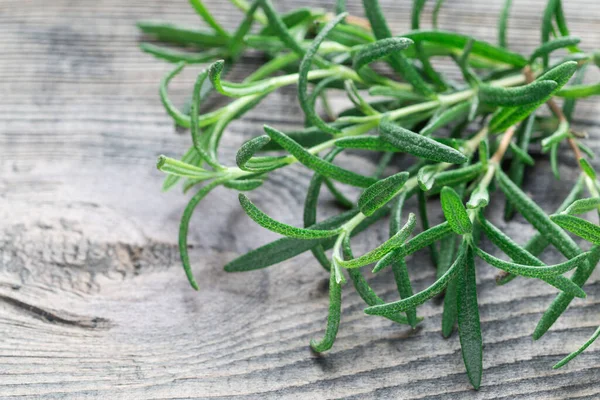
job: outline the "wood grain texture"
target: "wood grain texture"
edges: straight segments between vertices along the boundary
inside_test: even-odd
[[[171,66],[138,51],[135,20],[154,18],[196,25],[199,21],[185,1],[51,0],[2,0],[0,9],[0,200],[0,398],[153,399],[198,398],[272,399],[288,398],[421,399],[592,399],[600,397],[600,347],[596,344],[562,370],[554,371],[550,366],[583,343],[600,322],[600,275],[596,271],[586,286],[588,299],[578,299],[547,335],[534,344],[529,335],[556,291],[541,282],[519,279],[503,290],[496,288],[492,268],[478,264],[478,290],[484,342],[484,376],[481,391],[473,392],[464,373],[457,335],[445,341],[440,334],[441,306],[433,302],[418,308],[425,320],[416,331],[362,313],[363,303],[349,286],[343,292],[341,329],[334,349],[319,357],[309,351],[308,340],[322,336],[327,310],[326,274],[307,253],[270,269],[240,274],[226,274],[221,267],[236,256],[277,237],[258,228],[241,212],[234,192],[219,188],[208,196],[193,219],[190,233],[191,259],[202,290],[190,290],[180,266],[176,243],[178,220],[188,198],[176,191],[160,194],[162,175],[153,167],[158,153],[179,156],[189,143],[189,136],[176,134],[158,99],[158,81]],[[235,149],[246,139],[259,133],[263,122],[279,128],[299,127],[303,122],[293,87],[272,94],[262,105],[228,127],[223,159],[232,161]],[[304,189],[311,174],[305,169],[296,166],[274,173],[269,183],[249,196],[261,207],[269,206],[278,220],[300,224]],[[502,2],[448,1],[440,15],[440,26],[495,41],[495,22]],[[536,181],[526,181],[526,187],[548,212],[557,207],[577,172],[565,145],[561,181],[553,181],[545,157],[537,160]],[[539,41],[538,27],[544,1],[513,1],[522,10],[509,21],[509,43],[515,50],[530,51]],[[580,36],[585,47],[600,44],[600,8],[595,0],[564,2],[572,33]],[[590,134],[589,146],[600,151],[600,103],[586,100],[577,109],[578,126]],[[421,290],[435,280],[426,252],[408,259],[415,290]],[[386,1],[383,5],[395,33],[409,28],[410,1]],[[508,224],[500,221],[502,201],[489,207],[500,227],[523,243],[534,231],[521,217]],[[207,1],[224,26],[234,27],[241,15],[222,0]],[[354,242],[357,255],[386,239],[385,223]],[[396,299],[393,277],[390,271],[368,279],[386,300]],[[194,75],[193,67],[173,83],[172,95],[181,102],[190,92]],[[367,173],[373,169],[373,161],[357,153],[340,157],[340,162]],[[232,75],[238,80],[261,63],[261,57],[253,53]],[[323,215],[336,211],[325,193]],[[279,10],[291,9],[294,0],[276,2]],[[348,5],[353,15],[363,14],[356,0]],[[544,259],[557,262],[561,256],[550,250]],[[430,214],[439,219],[440,208],[432,203]],[[429,2],[424,15],[428,20],[433,2]],[[302,4],[325,4],[316,0],[304,0]]]

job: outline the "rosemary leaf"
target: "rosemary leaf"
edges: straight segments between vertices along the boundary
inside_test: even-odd
[[[337,260],[340,266],[347,268],[358,268],[370,264],[379,260],[391,251],[400,247],[412,232],[415,228],[416,220],[415,215],[411,213],[408,218],[407,223],[396,233],[389,239],[381,245],[359,257],[351,260]]]
[[[566,309],[570,303],[574,299],[574,295],[565,292],[559,294],[545,312],[536,327],[532,336],[534,340],[539,339],[554,323]],[[600,246],[592,246],[591,253],[587,268],[577,268],[571,279],[573,283],[581,287],[589,278],[591,274],[600,260]]]
[[[363,46],[361,48],[356,54],[353,59],[352,68],[360,74],[361,69],[367,65],[378,60],[389,56],[407,48],[414,43],[412,40],[400,37],[388,37]]]
[[[266,125],[265,124],[264,129],[268,136],[295,157],[300,163],[324,176],[338,181],[344,183],[360,187],[368,187],[375,183],[377,180],[373,178],[357,174],[339,167],[313,155],[297,143],[283,133]]]
[[[301,106],[308,120],[314,125],[324,132],[332,134],[336,134],[341,133],[339,129],[325,123],[316,113],[313,106],[309,100],[307,92],[308,80],[308,74],[312,64],[313,59],[317,52],[320,45],[331,30],[345,18],[347,14],[343,12],[343,14],[338,15],[325,26],[317,36],[307,50],[303,58],[299,68],[298,89],[298,95]]]
[[[381,180],[367,188],[361,195],[358,201],[358,207],[364,215],[370,216],[375,211],[384,205],[398,193],[402,188],[409,176],[408,172],[402,172]]]
[[[178,246],[183,267],[188,280],[193,289],[198,290],[199,287],[195,279],[191,268],[188,251],[187,240],[189,225],[190,220],[196,207],[205,196],[213,189],[223,182],[218,180],[214,180],[201,189],[191,198],[184,211],[180,222]]]
[[[459,195],[452,188],[445,186],[441,192],[441,204],[444,215],[450,226],[455,233],[461,235],[473,232],[472,231],[473,227],[466,210]]]
[[[589,256],[589,252],[581,254],[563,263],[551,266],[541,267],[533,267],[526,265],[513,263],[501,260],[487,253],[480,249],[476,249],[476,253],[489,264],[504,271],[518,275],[531,278],[546,278],[562,274],[579,266],[587,260]]]
[[[443,291],[447,284],[463,270],[467,251],[466,246],[463,242],[456,260],[443,276],[438,279],[430,286],[426,289],[410,297],[395,302],[372,306],[365,309],[365,313],[369,315],[380,315],[384,316],[399,312],[404,312],[407,310],[415,308]]]
[[[574,201],[570,206],[563,211],[564,214],[573,215],[584,214],[590,211],[594,210],[598,210],[600,206],[600,197],[593,197],[591,198],[582,199]]]
[[[428,160],[458,164],[466,163],[467,159],[462,153],[450,147],[401,127],[383,119],[379,126],[380,133],[383,139],[400,150]]]
[[[458,266],[457,301],[458,328],[462,354],[467,373],[469,380],[475,389],[479,389],[483,370],[482,362],[483,358],[483,348],[476,289],[475,268],[473,250],[468,244],[464,257],[464,261]]]
[[[329,287],[329,307],[326,330],[323,338],[319,341],[311,340],[310,345],[313,351],[320,353],[329,350],[333,345],[338,332],[341,314],[341,291],[342,293],[341,285],[336,280],[334,270],[332,267],[330,274]]]
[[[499,46],[503,48],[507,48],[508,46],[506,35],[508,22],[508,18],[510,13],[510,9],[512,4],[512,0],[505,0],[499,19],[498,24],[498,40]]]
[[[554,91],[558,85],[554,80],[538,80],[527,85],[511,88],[507,88],[484,85],[480,86],[479,91],[479,97],[482,102],[493,105],[515,107],[529,104],[540,101],[545,98]]]
[[[600,336],[600,328],[599,326],[592,335],[580,348],[573,352],[553,366],[553,369],[558,369],[565,365],[584,351]]]
[[[580,237],[594,244],[600,245],[600,227],[581,218],[565,214],[557,214],[550,217],[551,220],[562,228],[567,230]]]
[[[537,57],[547,57],[551,53],[556,50],[563,48],[577,45],[580,41],[580,39],[576,37],[561,37],[547,42],[535,49],[530,58],[530,63],[534,61]]]
[[[360,271],[360,269],[349,269],[348,272],[354,286],[359,295],[367,305],[383,304],[384,302],[372,289]],[[399,313],[385,317],[397,323],[408,325],[409,323],[407,317]],[[354,258],[350,246],[349,240],[344,240],[343,245],[343,254],[346,260]],[[424,318],[417,318],[417,322],[419,322]]]
[[[545,214],[543,210],[505,175],[502,171],[498,170],[496,176],[501,189],[520,213],[526,219],[551,243],[562,253],[568,258],[576,257],[581,251],[574,241]]]
[[[395,53],[389,56],[390,66],[404,78],[407,82],[411,84],[416,92],[427,97],[433,97],[435,93],[426,83],[415,68],[407,58],[400,53]],[[378,0],[363,0],[363,5],[365,13],[375,36],[379,40],[386,39],[392,37],[391,31],[388,26]]]
[[[288,237],[302,239],[314,239],[330,237],[339,233],[340,229],[330,230],[318,230],[298,228],[279,222],[273,219],[256,207],[244,194],[240,193],[239,198],[240,203],[246,214],[258,224],[263,227],[274,232],[281,234]]]
[[[409,240],[395,251],[388,254],[379,261],[373,269],[373,273],[379,272],[380,270],[389,265],[394,259],[407,256],[439,240],[453,232],[448,222],[444,222],[418,234]]]
[[[468,114],[471,106],[470,103],[464,102],[465,103],[460,103],[446,110],[434,118],[430,119],[428,123],[419,133],[424,136],[427,136],[433,133],[442,127],[454,121],[458,120],[462,118]]]

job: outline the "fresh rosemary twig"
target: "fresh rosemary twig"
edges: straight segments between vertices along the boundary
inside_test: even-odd
[[[417,306],[445,291],[441,332],[449,338],[457,321],[464,362],[471,385],[477,389],[481,385],[483,347],[477,299],[475,257],[502,272],[497,281],[502,285],[517,276],[542,280],[560,292],[543,316],[533,334],[536,339],[545,333],[575,297],[586,297],[582,288],[600,259],[600,227],[576,215],[600,209],[600,191],[595,171],[582,152],[591,153],[581,142],[583,136],[570,128],[576,99],[600,94],[600,83],[583,84],[583,75],[587,65],[598,63],[600,55],[579,50],[580,39],[570,36],[560,0],[549,0],[543,14],[541,29],[542,44],[527,57],[510,51],[506,40],[511,0],[506,0],[499,19],[498,46],[458,33],[438,30],[437,21],[443,0],[434,4],[433,30],[420,29],[420,17],[427,0],[414,0],[411,24],[413,31],[393,37],[377,0],[363,0],[367,20],[347,14],[345,1],[336,1],[335,11],[301,8],[281,15],[269,0],[230,0],[246,14],[237,30],[229,32],[220,25],[200,0],[190,0],[192,7],[212,30],[196,30],[159,22],[139,22],[139,29],[163,42],[199,48],[198,52],[182,52],[143,42],[142,50],[177,65],[160,83],[160,97],[167,112],[179,126],[191,128],[192,145],[179,161],[162,155],[157,167],[168,175],[162,189],[170,189],[183,177],[185,191],[203,184],[187,205],[181,221],[179,245],[183,265],[191,287],[198,289],[188,256],[187,237],[190,219],[198,204],[212,189],[220,185],[240,192],[258,189],[272,171],[298,162],[315,172],[307,191],[302,228],[280,223],[255,206],[245,194],[238,195],[242,208],[257,224],[286,237],[243,255],[224,266],[228,273],[265,268],[309,250],[329,274],[330,307],[324,339],[310,342],[314,351],[324,352],[334,345],[341,315],[341,295],[347,275],[366,305],[365,312],[415,327],[422,319],[417,316]],[[265,134],[243,143],[236,156],[236,166],[220,161],[217,151],[229,123],[241,117],[276,89],[297,84],[299,103],[306,117],[306,128],[290,133],[264,125]],[[521,188],[526,169],[535,163],[530,153],[537,141],[550,156],[554,173],[558,178],[558,145],[568,142],[583,172],[557,214],[547,215]],[[523,247],[486,219],[484,212],[497,188],[506,195],[506,219],[517,210],[539,232]],[[414,294],[406,264],[408,255],[429,246],[437,272],[437,280],[425,290]],[[211,63],[196,79],[189,109],[179,109],[168,97],[168,85],[188,64]],[[391,212],[389,239],[369,252],[355,257],[351,250],[351,238]],[[335,166],[333,158],[347,149],[381,152],[381,162],[374,177]],[[375,274],[390,265],[398,288],[398,301],[385,303],[364,278],[360,269],[373,264]],[[225,80],[224,73],[248,50],[261,50],[269,60],[240,83]],[[325,122],[314,107],[319,97],[327,107],[327,94],[343,89],[354,106]],[[324,221],[317,222],[318,194],[324,182],[340,205],[350,209]],[[433,67],[432,56],[448,57],[456,62],[465,82],[452,82]],[[222,96],[236,98],[224,107],[201,114],[199,108],[212,86]],[[423,230],[411,237],[417,221],[412,213],[403,221],[404,201],[417,193]],[[408,153],[417,159],[409,169],[381,177],[393,157]],[[445,222],[431,226],[427,217],[426,201],[439,195]],[[551,244],[568,259],[556,265],[546,266],[537,256]],[[495,244],[511,261],[503,260],[483,251],[478,244],[482,235]],[[350,200],[336,187],[340,183],[365,189],[356,201]],[[380,74],[371,64],[382,61],[388,63],[397,76],[391,78]],[[599,330],[581,348],[554,366],[559,368],[583,351],[600,335]],[[594,244],[590,252],[582,251],[566,230]],[[545,102],[557,119],[535,113]],[[571,54],[555,63],[554,52],[566,48]],[[474,135],[466,128],[478,120],[480,127]],[[513,158],[506,173],[501,166],[509,154]],[[562,110],[552,97],[566,98]],[[256,34],[250,34],[254,22],[262,25]],[[579,200],[584,184],[590,197]],[[575,73],[574,85],[565,86]],[[269,155],[274,150],[284,151],[282,155]],[[562,275],[574,269],[571,279]],[[443,135],[451,127],[450,138]]]

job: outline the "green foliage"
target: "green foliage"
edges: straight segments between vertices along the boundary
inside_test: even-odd
[[[507,33],[507,28],[510,10],[512,4],[512,0],[505,0],[503,8],[499,18],[498,27],[498,42],[500,47],[506,48],[508,47],[507,38],[506,39]]]
[[[297,143],[283,133],[275,129],[265,125],[264,129],[268,136],[297,159],[300,163],[326,177],[328,177],[343,183],[360,187],[368,187],[377,182],[374,178],[363,176],[336,166],[320,158],[313,155]]]
[[[553,222],[554,222],[562,228],[569,231],[582,238],[594,244],[600,244],[600,227],[581,218],[565,214],[558,214],[550,217]]]
[[[408,172],[402,172],[381,180],[367,188],[360,197],[358,201],[358,207],[364,215],[370,216],[378,209],[384,205],[397,194],[406,182],[409,176]]]
[[[429,88],[424,79],[420,75],[413,64],[409,62],[407,58],[400,53],[395,53],[390,56],[388,60],[391,67],[401,76],[412,85],[415,91],[427,97],[434,95],[434,91]],[[379,40],[390,38],[392,35],[379,4],[379,0],[363,0],[363,4],[366,15],[370,23],[375,38]]]
[[[586,175],[591,179],[595,181],[596,179],[596,172],[589,162],[585,158],[581,158],[578,160],[581,168]]]
[[[339,233],[340,229],[330,230],[318,230],[298,228],[276,221],[257,208],[244,194],[240,193],[238,198],[243,209],[249,217],[262,227],[288,237],[302,239],[314,239],[331,237]]]
[[[410,297],[395,302],[372,306],[365,309],[365,313],[369,315],[389,315],[397,312],[401,312],[415,308],[430,299],[441,293],[451,280],[461,273],[465,263],[467,250],[466,249],[467,245],[463,243],[460,249],[456,260],[450,268],[433,284],[426,289]]]
[[[422,30],[405,33],[403,37],[413,40],[416,43],[426,42],[427,43],[433,43],[449,50],[460,50],[464,49],[468,42],[472,40],[471,54],[478,56],[487,60],[502,63],[516,67],[523,67],[527,64],[527,60],[522,56],[504,49],[459,33],[437,30],[432,31]]]
[[[359,50],[353,58],[353,69],[359,73],[359,75],[362,68],[371,63],[391,55],[407,48],[413,43],[412,40],[400,37],[391,37],[376,41],[376,42],[365,45]]]
[[[468,377],[471,383],[476,390],[480,387],[483,368],[483,345],[480,325],[476,286],[475,269],[473,250],[470,246],[467,246],[466,252],[463,263],[460,267],[458,274],[457,290],[458,328],[462,354]]]
[[[339,265],[345,268],[358,268],[370,264],[379,260],[384,256],[394,250],[400,247],[412,232],[414,229],[416,222],[415,215],[411,213],[406,224],[388,240],[376,248],[357,258],[350,260],[338,260]]]
[[[558,49],[577,45],[580,41],[580,39],[575,37],[561,37],[547,42],[535,49],[530,58],[530,62],[534,61],[537,57],[546,57],[552,52]]]
[[[460,119],[467,115],[469,112],[471,106],[468,102],[458,103],[457,105],[446,110],[430,120],[428,124],[418,133],[425,136],[429,135],[433,133],[442,127],[450,123]]]
[[[472,232],[473,227],[466,210],[459,195],[452,188],[445,186],[441,192],[441,206],[445,217],[451,228],[456,234],[463,235]]]
[[[574,352],[569,354],[569,355],[553,366],[554,369],[558,369],[565,365],[584,351],[600,336],[600,326],[587,341],[578,349]]]
[[[550,80],[544,80],[542,81],[536,81],[524,86],[509,88],[497,87],[489,85],[484,85],[480,86],[479,98],[486,103],[501,106],[510,106],[508,107],[520,106],[537,102],[545,98],[557,87],[557,82]]]
[[[313,106],[309,100],[307,92],[308,80],[308,75],[314,58],[320,45],[331,30],[345,18],[346,14],[343,13],[337,16],[322,29],[306,52],[299,67],[298,90],[298,95],[300,104],[308,120],[314,125],[326,133],[335,134],[340,133],[340,130],[325,123],[316,113]]]
[[[379,124],[379,129],[382,139],[401,151],[432,161],[453,163],[460,164],[467,162],[467,157],[455,149],[401,127],[385,119]]]
[[[600,198],[595,197],[593,198],[589,198],[577,200],[570,205],[567,209],[562,212],[566,214],[573,215],[583,214],[593,210],[599,210],[600,204]]]
[[[589,253],[583,253],[563,263],[552,266],[542,267],[533,267],[526,265],[518,264],[504,261],[489,254],[480,249],[477,249],[477,254],[489,264],[500,269],[514,274],[532,278],[543,278],[552,277],[569,271],[579,266],[587,260]]]
[[[553,325],[575,297],[586,297],[583,287],[600,260],[600,227],[578,216],[600,208],[599,182],[591,162],[594,153],[583,143],[584,136],[571,128],[577,99],[600,94],[600,83],[583,81],[586,65],[598,64],[598,53],[580,51],[578,38],[570,35],[561,0],[549,0],[543,13],[540,45],[529,57],[508,50],[507,36],[512,0],[505,0],[498,22],[498,46],[468,35],[436,29],[442,0],[436,0],[432,17],[433,30],[420,29],[426,0],[413,0],[410,32],[398,37],[392,35],[378,0],[363,0],[365,20],[347,14],[346,1],[335,1],[336,16],[325,10],[302,7],[280,14],[270,0],[232,1],[242,12],[239,25],[230,32],[220,25],[202,0],[190,0],[190,4],[207,28],[193,29],[166,22],[139,22],[141,33],[161,43],[141,43],[142,51],[177,65],[160,81],[159,94],[164,108],[177,126],[190,129],[191,144],[178,155],[160,156],[156,167],[167,175],[162,188],[167,191],[183,179],[183,193],[199,185],[181,216],[179,249],[185,273],[193,289],[198,289],[189,258],[187,241],[191,218],[199,203],[216,187],[242,192],[260,189],[268,200],[271,185],[263,185],[273,171],[300,162],[313,174],[306,191],[302,229],[270,218],[271,209],[260,210],[243,194],[238,195],[242,209],[258,225],[285,236],[240,256],[224,266],[227,272],[251,271],[275,265],[310,250],[329,275],[329,310],[323,339],[309,343],[316,353],[332,348],[339,328],[342,288],[346,274],[366,306],[365,313],[414,327],[418,324],[417,307],[444,292],[441,334],[449,338],[457,321],[462,353],[470,383],[477,389],[482,381],[482,343],[474,263],[475,255],[502,272],[497,281],[501,285],[518,276],[545,282],[561,291],[539,322],[532,337],[539,338]],[[221,139],[228,134],[228,127],[281,87],[296,85],[305,126],[285,132],[270,126],[240,146],[233,165],[222,156]],[[558,179],[558,150],[566,149],[564,141],[587,156],[576,155],[582,175],[555,215],[548,215],[537,203],[539,192],[532,198],[525,194],[527,168],[534,166],[533,152],[541,146],[543,154],[548,152],[552,171]],[[495,202],[496,185],[506,197],[505,218],[518,211],[537,231],[523,247],[485,218],[484,211]],[[425,290],[414,293],[408,266],[413,253],[428,247],[436,270],[436,280]],[[391,212],[389,239],[359,257],[352,256],[351,240]],[[374,273],[390,265],[400,300],[386,303],[369,284],[360,268],[375,263]],[[183,107],[178,108],[168,95],[169,84],[188,64],[207,63],[207,69],[201,69]],[[367,172],[335,165],[333,160],[346,149],[377,152],[378,165]],[[265,63],[238,83],[226,80],[226,72],[245,60],[247,51],[264,54]],[[325,186],[339,205],[348,210],[318,222],[321,188]],[[461,71],[464,82],[449,81],[433,67],[439,58],[452,59]],[[353,105],[336,115],[329,106],[329,94],[343,89]],[[417,220],[412,213],[403,221],[403,207],[416,194],[422,230],[413,236]],[[550,244],[567,258],[556,265],[546,265],[538,257]],[[431,227],[427,212],[434,202],[443,212],[444,221]],[[478,247],[481,236],[486,236],[504,256],[491,255]],[[348,198],[339,187],[340,183],[364,189],[357,201]],[[378,60],[385,61],[402,81],[369,66]],[[591,252],[583,252],[565,230],[593,243]],[[561,48],[572,54],[551,67],[548,58]],[[584,350],[599,335],[597,331],[582,347],[555,366],[560,367]],[[205,101],[213,89],[230,102]],[[553,101],[554,95],[565,98],[562,112]],[[547,102],[554,116],[537,112]],[[321,117],[316,107],[321,103],[329,118]],[[579,200],[585,182],[590,197]],[[302,193],[302,183],[295,186]]]
[[[342,289],[340,284],[336,281],[334,272],[331,268],[329,284],[329,301],[330,301],[325,334],[323,338],[320,341],[310,340],[310,347],[316,352],[320,353],[329,350],[333,345],[338,331],[341,314],[341,297]]]
[[[577,68],[577,63],[573,61],[567,61],[549,70],[536,79],[542,81],[551,80],[556,82],[557,86],[550,92],[546,95],[541,97],[537,100],[525,106],[519,107],[505,107],[494,115],[489,124],[492,131],[497,132],[501,132],[518,123],[524,119],[538,108],[542,104],[551,99],[552,95],[564,86],[575,72]]]

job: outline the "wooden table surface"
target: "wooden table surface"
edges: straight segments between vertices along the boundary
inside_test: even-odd
[[[600,398],[600,345],[596,344],[562,370],[551,370],[551,366],[586,340],[600,322],[600,274],[596,272],[585,287],[588,299],[574,301],[571,308],[541,340],[532,342],[531,332],[556,290],[542,283],[520,279],[501,289],[495,286],[493,269],[478,264],[478,288],[484,343],[484,376],[481,391],[472,390],[465,375],[457,335],[445,341],[440,334],[441,305],[433,302],[418,308],[425,320],[416,331],[362,313],[364,305],[350,286],[344,291],[342,323],[334,349],[318,357],[309,351],[308,341],[323,334],[328,304],[325,274],[308,253],[269,269],[241,274],[226,274],[221,267],[229,260],[278,236],[255,226],[238,207],[236,192],[219,189],[209,195],[193,218],[190,234],[191,256],[201,292],[191,291],[180,266],[177,245],[178,221],[188,197],[178,191],[160,193],[162,174],[153,167],[158,154],[177,156],[191,143],[188,135],[176,133],[158,98],[158,81],[172,66],[140,52],[134,22],[139,19],[164,19],[193,25],[199,22],[186,1],[123,0],[4,0],[0,2],[0,358],[0,398],[98,398],[105,399],[210,398],[277,399],[281,398],[512,399]],[[292,87],[271,95],[262,105],[228,128],[222,159],[230,161],[241,142],[261,132],[262,122],[284,129],[301,126],[303,119]],[[294,166],[275,173],[265,186],[249,195],[261,206],[270,206],[274,216],[288,223],[300,223],[304,189],[311,174],[305,168]],[[495,25],[502,1],[446,1],[439,20],[442,28],[465,32],[495,42]],[[546,157],[539,156],[535,172],[524,186],[549,212],[559,204],[577,172],[566,145],[561,156],[563,181],[553,181]],[[516,0],[508,34],[512,49],[529,52],[539,41],[539,24],[544,1]],[[572,33],[581,37],[587,50],[600,43],[600,7],[596,0],[565,1]],[[583,101],[577,109],[577,127],[590,133],[588,144],[598,152],[600,102]],[[435,280],[426,252],[408,260],[415,289],[420,291]],[[396,33],[409,29],[410,1],[385,1],[383,5]],[[534,231],[521,217],[508,224],[500,221],[502,200],[490,206],[494,218],[508,233],[523,243]],[[222,0],[208,2],[220,21],[233,28],[242,15]],[[192,67],[173,83],[171,94],[182,101],[189,93],[196,69]],[[387,272],[368,279],[386,299],[394,299],[393,276]],[[373,247],[386,238],[383,224],[356,242],[356,253]],[[371,171],[374,161],[352,153],[340,159],[357,170]],[[260,55],[250,55],[232,77],[239,79],[260,65]],[[287,10],[297,3],[319,5],[326,1],[276,1],[279,10]],[[350,2],[351,14],[363,14],[357,1]],[[561,259],[555,251],[544,256],[549,262]],[[438,207],[433,203],[431,212],[439,217]],[[326,200],[325,212],[335,209]],[[429,18],[433,1],[424,13]]]

